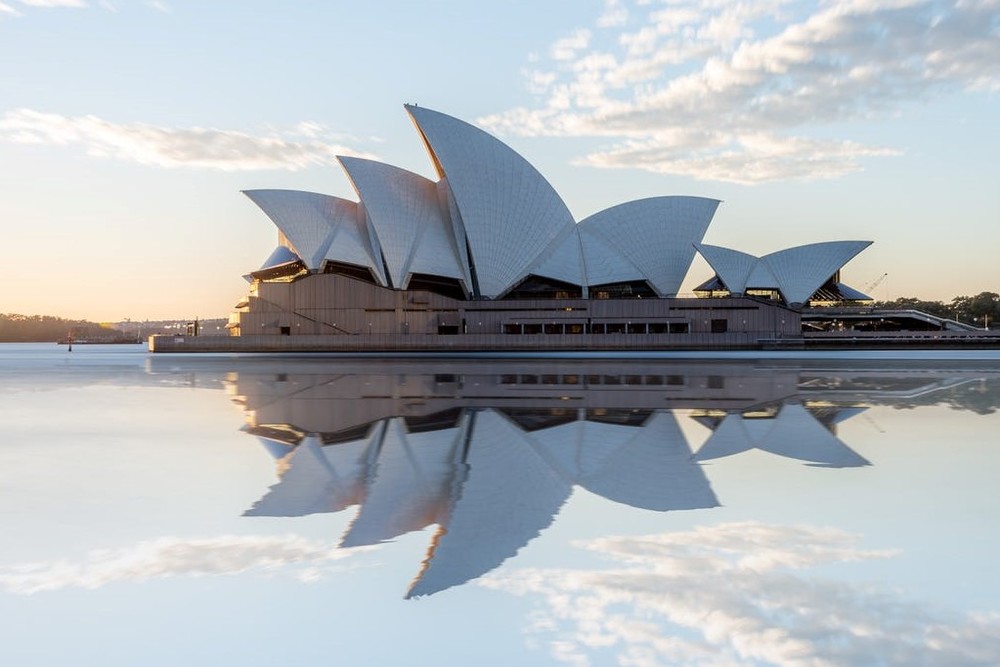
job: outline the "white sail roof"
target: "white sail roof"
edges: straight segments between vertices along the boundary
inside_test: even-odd
[[[256,203],[276,225],[308,268],[315,271],[322,269],[324,260],[338,261],[369,268],[380,281],[385,284],[384,272],[380,261],[376,262],[364,222],[359,212],[357,203],[333,196],[296,190],[250,190],[243,193]]]
[[[617,249],[619,253],[631,261],[661,296],[672,296],[677,294],[693,259],[695,251],[694,244],[701,241],[720,202],[716,200],[698,197],[668,196],[630,201],[601,211],[581,221],[579,226],[602,238],[607,247]]]
[[[387,164],[371,160],[342,156],[338,158],[364,204],[365,211],[376,235],[394,287],[404,289],[412,272],[450,277],[467,281],[467,274],[447,218],[440,207],[436,183],[412,172]]]
[[[566,226],[574,224],[573,217],[561,198],[541,174],[519,154],[493,136],[474,126],[442,113],[421,107],[407,105],[406,109],[423,137],[440,176],[446,177],[472,256],[481,296],[496,297],[523,278],[539,253],[551,243]]]
[[[728,290],[733,294],[743,294],[748,286],[755,286],[748,283],[751,274],[759,262],[759,258],[744,252],[722,247],[699,243],[694,246],[705,259]]]
[[[869,246],[873,242],[852,240],[815,243],[781,250],[759,257],[727,248],[696,243],[697,248],[729,291],[737,294],[749,289],[779,289],[787,304],[794,306],[802,305],[852,258]]]
[[[785,300],[790,304],[802,304],[847,262],[870,245],[872,241],[833,241],[810,244],[791,248],[764,255],[761,259],[777,280]]]
[[[274,223],[309,269],[316,270],[320,268],[334,235],[335,220],[343,217],[355,215],[353,202],[322,194],[291,190],[248,190],[243,193],[260,207]]]

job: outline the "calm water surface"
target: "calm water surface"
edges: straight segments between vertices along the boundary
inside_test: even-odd
[[[0,530],[0,665],[122,666],[326,664],[367,665],[1000,665],[1000,491],[1000,358],[877,360],[686,359],[407,361],[149,356],[138,346],[0,345]]]

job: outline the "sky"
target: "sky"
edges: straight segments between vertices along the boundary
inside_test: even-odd
[[[0,312],[50,315],[108,321],[225,316],[248,290],[240,275],[257,268],[276,246],[276,227],[239,191],[257,188],[292,188],[357,199],[334,156],[370,156],[430,177],[434,169],[402,105],[414,102],[472,122],[502,139],[543,172],[578,219],[631,199],[663,195],[698,195],[723,200],[704,241],[760,255],[804,243],[865,238],[875,243],[844,267],[842,279],[881,300],[907,296],[944,301],[985,291],[1000,292],[1000,0],[801,2],[781,0],[513,0],[495,3],[430,0],[422,2],[221,2],[113,0],[0,0],[0,228],[9,280],[0,288]],[[712,276],[707,264],[696,257],[685,289]]]

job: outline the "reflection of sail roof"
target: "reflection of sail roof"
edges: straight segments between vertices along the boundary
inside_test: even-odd
[[[393,287],[404,288],[410,273],[423,273],[450,277],[467,281],[467,276],[447,220],[442,214],[438,199],[437,184],[415,173],[390,165],[375,161],[350,157],[339,157],[340,162],[354,185],[376,234],[391,277]]]
[[[635,434],[631,440],[618,448],[599,469],[579,480],[580,484],[589,490],[613,501],[637,507],[661,511],[681,509],[709,508],[717,506],[718,502],[700,465],[693,461],[688,443],[673,414],[669,412],[657,412],[642,428],[632,429]]]
[[[868,461],[849,448],[821,423],[802,405],[785,403],[773,419],[745,419],[736,413],[728,414],[716,428],[712,434],[695,455],[696,460],[703,461],[725,457],[755,448],[781,456],[810,462],[829,467],[852,467],[869,465]]]
[[[496,297],[524,276],[540,251],[548,246],[564,228],[574,223],[572,216],[561,198],[539,172],[520,155],[491,135],[463,121],[422,107],[406,106],[427,145],[440,177],[445,177],[467,238],[482,296]]]
[[[466,463],[469,467],[468,476],[456,494],[449,519],[432,548],[420,574],[411,587],[409,596],[428,595],[466,582],[489,572],[515,553],[548,526],[570,493],[570,483],[559,478],[514,424],[493,410],[475,412]]]
[[[535,438],[537,446],[546,453],[565,476],[573,480],[583,477],[598,470],[617,449],[636,435],[636,427],[608,424],[580,419],[570,423],[552,427],[540,432]]]
[[[785,403],[775,420],[774,428],[769,432],[766,441],[759,444],[760,448],[778,455],[799,459],[830,467],[851,467],[869,465],[869,462],[848,447],[826,428],[802,405]]]
[[[367,231],[359,217],[358,204],[341,198],[315,193],[291,190],[251,190],[243,192],[261,208],[275,224],[310,270],[320,270],[324,260],[333,260],[370,268],[380,279],[384,276],[379,263],[374,262]]]
[[[258,436],[258,440],[273,458],[278,459],[282,459],[294,450],[295,445],[280,441],[273,438]]]
[[[314,513],[335,512],[361,501],[368,446],[382,428],[373,428],[371,437],[362,440],[325,447],[321,446],[316,436],[311,436],[302,441],[287,458],[288,466],[277,483],[245,514],[249,516],[300,516]]]
[[[440,521],[449,498],[448,488],[454,471],[453,452],[464,431],[461,427],[414,434],[406,433],[404,418],[388,419],[377,461],[369,477],[364,504],[340,544],[344,547],[375,544]]]
[[[695,252],[694,244],[701,241],[719,204],[718,200],[696,197],[673,196],[651,198],[627,202],[601,211],[580,222],[581,228],[600,237],[608,248],[614,248],[637,268],[661,296],[676,295],[689,268]],[[601,284],[587,276],[591,284]]]

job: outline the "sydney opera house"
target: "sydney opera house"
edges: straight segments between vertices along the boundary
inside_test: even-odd
[[[230,336],[213,342],[220,349],[275,351],[589,350],[747,348],[802,338],[801,310],[810,306],[869,302],[870,298],[840,282],[841,267],[870,244],[866,241],[836,241],[791,248],[758,257],[740,251],[701,243],[720,201],[693,196],[659,196],[618,204],[577,222],[554,188],[528,161],[492,135],[456,118],[417,105],[405,106],[432,160],[436,181],[382,162],[354,157],[338,158],[357,195],[357,201],[316,193],[287,190],[252,190],[245,193],[278,228],[278,245],[260,268],[246,275],[252,287],[229,319]],[[696,253],[700,253],[716,273],[690,296],[678,296]],[[165,351],[180,338],[158,341],[153,351]]]

